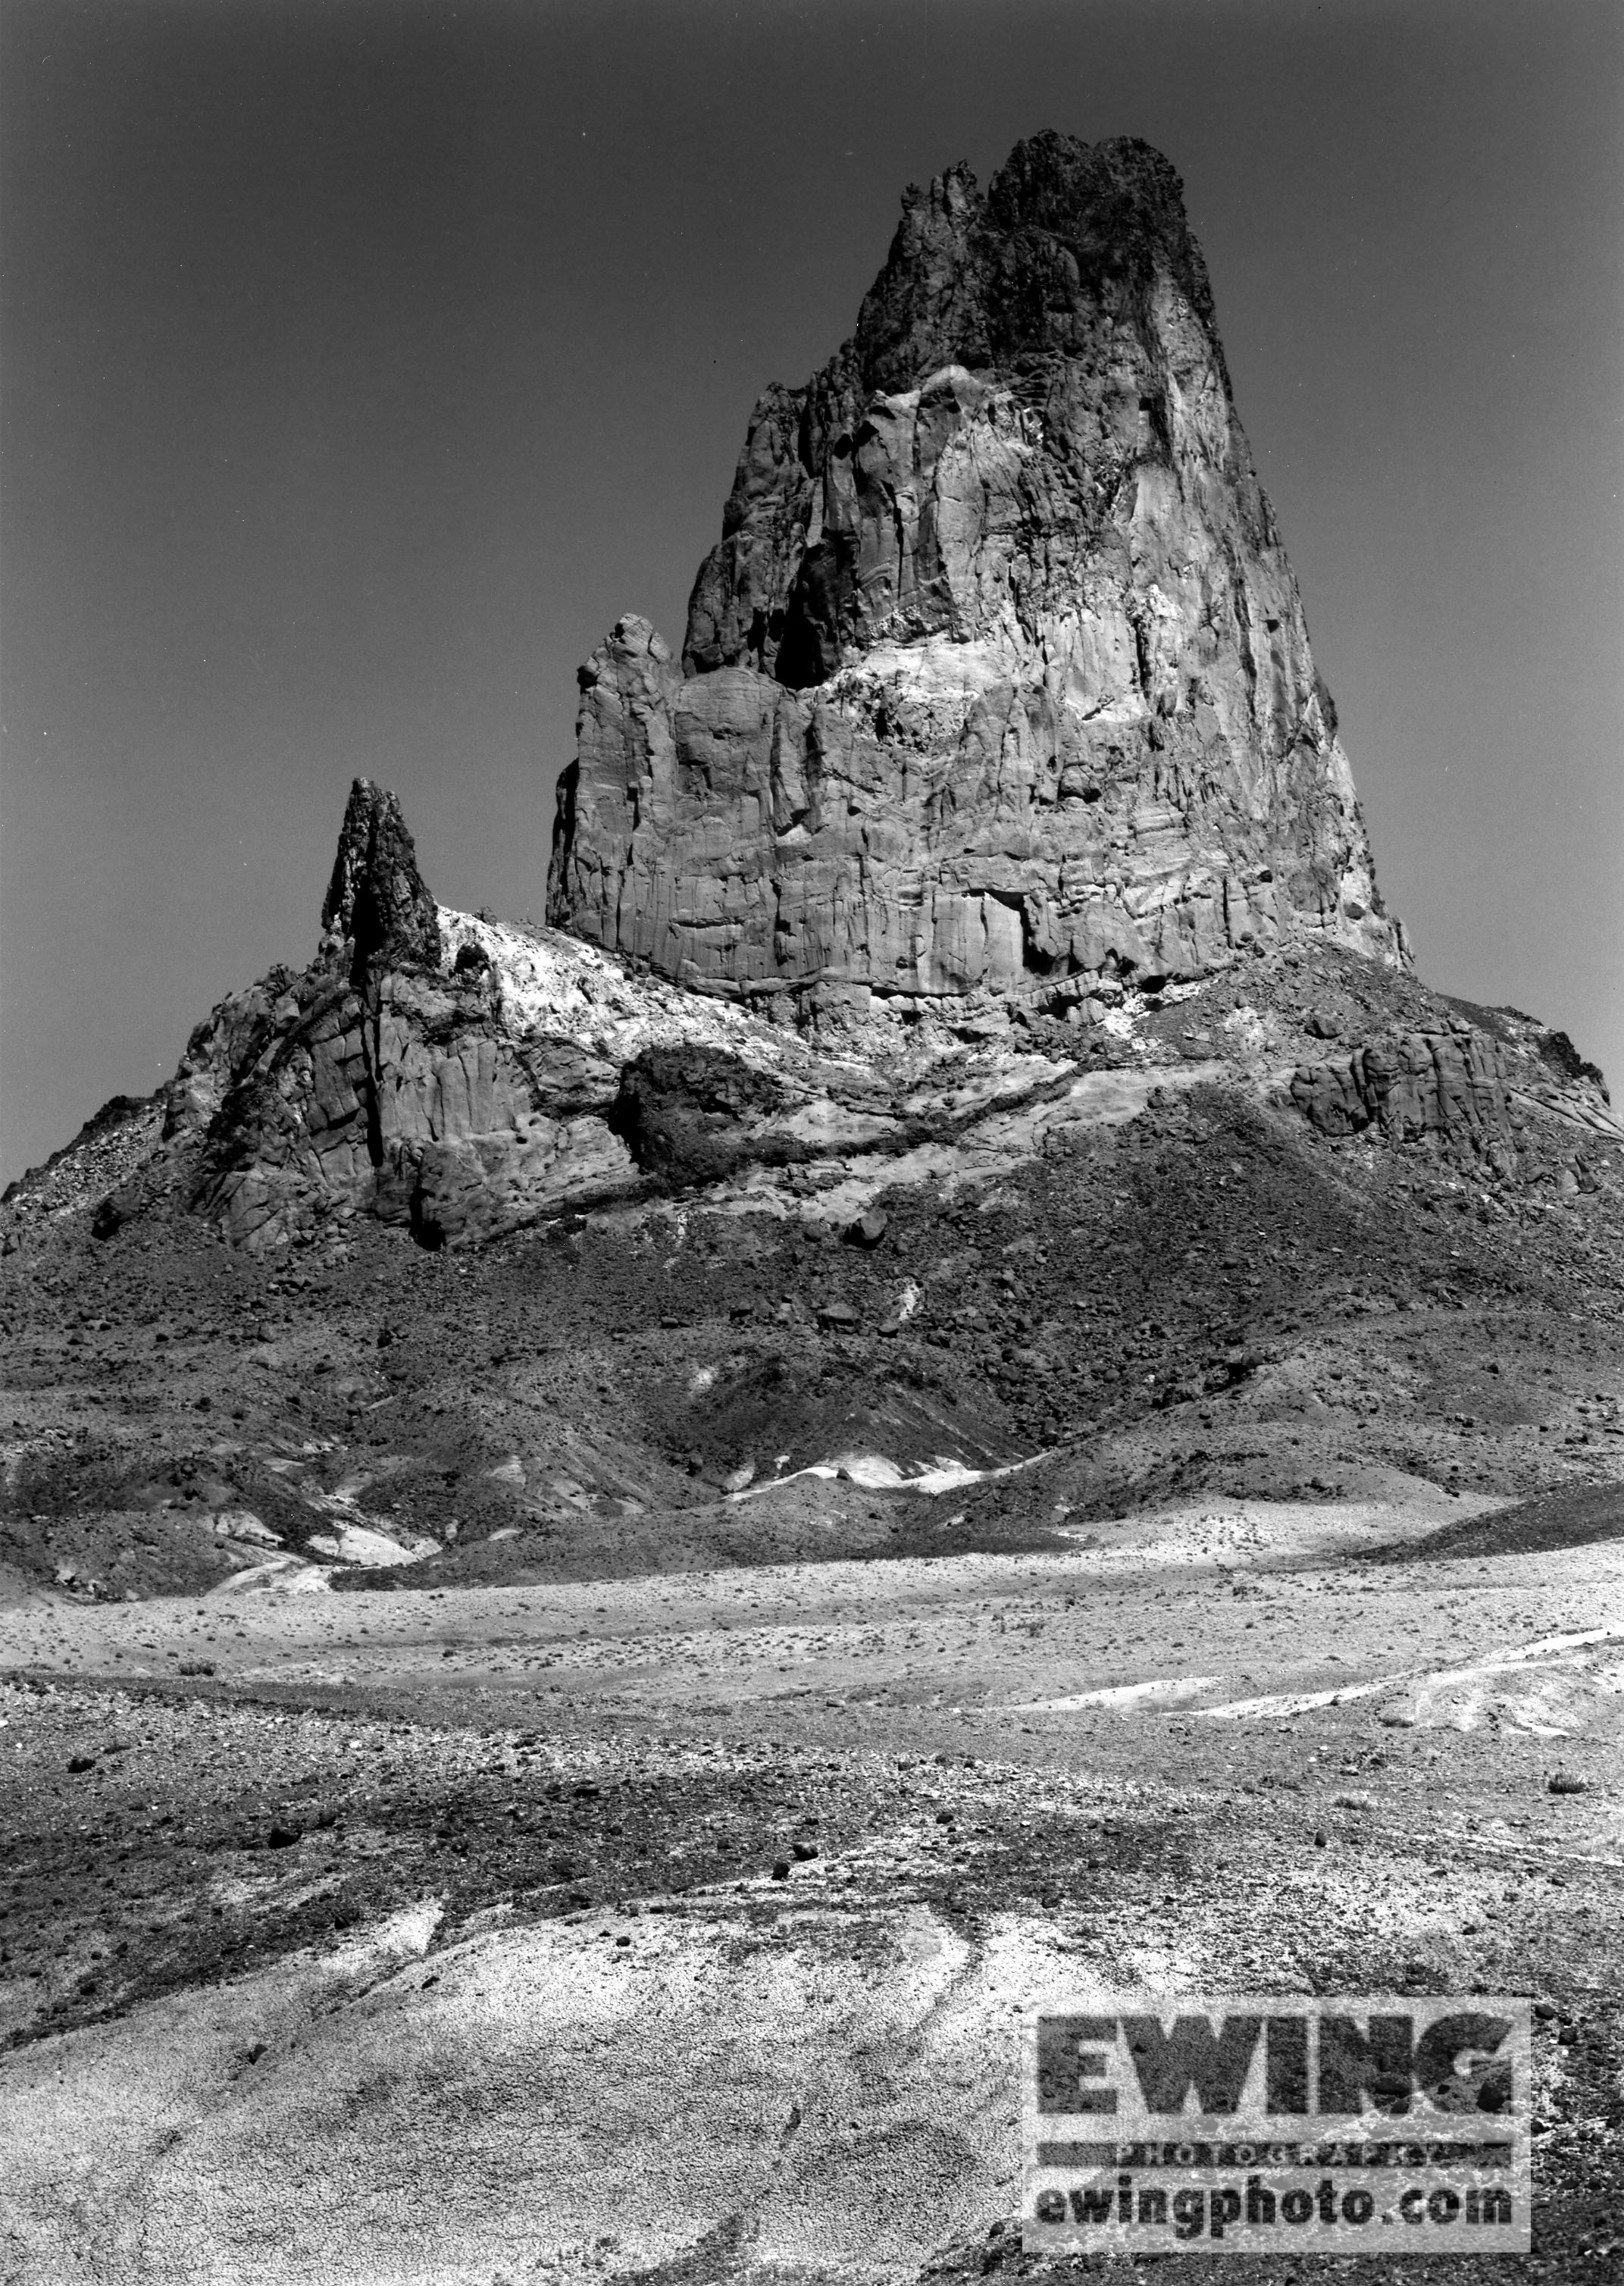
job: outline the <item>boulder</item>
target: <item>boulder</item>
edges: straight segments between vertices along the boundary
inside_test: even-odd
[[[709,1184],[723,1178],[746,1158],[756,1164],[789,1165],[814,1155],[808,1145],[786,1128],[792,1105],[782,1081],[735,1055],[698,1045],[646,1050],[623,1069],[611,1123],[641,1171],[673,1186]]]

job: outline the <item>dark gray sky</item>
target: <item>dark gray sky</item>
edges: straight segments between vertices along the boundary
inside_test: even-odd
[[[824,0],[805,6],[681,0],[8,0],[1,15],[4,309],[0,661],[0,1162],[9,1176],[56,1147],[112,1092],[147,1092],[173,1068],[192,1023],[276,960],[307,959],[349,779],[365,772],[400,791],[431,888],[445,903],[540,914],[556,770],[572,748],[576,665],[628,608],[680,639],[688,586],[718,523],[750,406],[766,382],[802,380],[846,335],[892,233],[903,186],[965,156],[984,181],[1022,133],[1140,134],[1172,157],[1209,261],[1240,408],[1303,587],[1318,661],[1336,697],[1388,902],[1407,918],[1430,982],[1539,1013],[1624,1081],[1620,461],[1624,13],[1614,0]]]

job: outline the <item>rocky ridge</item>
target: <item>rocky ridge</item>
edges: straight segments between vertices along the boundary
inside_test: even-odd
[[[799,1021],[826,1024],[994,1001],[1098,1022],[1120,989],[1198,980],[1303,928],[1402,966],[1408,958],[1401,926],[1384,914],[1331,698],[1313,666],[1299,594],[1233,405],[1205,269],[1170,163],[1141,142],[1085,145],[1050,133],[1020,144],[983,195],[962,166],[905,196],[901,224],[850,341],[801,389],[769,389],[753,415],[718,543],[697,578],[681,664],[646,619],[624,618],[582,670],[577,755],[560,780],[548,918],[661,974]]]
[[[211,1011],[156,1100],[109,1105],[72,1150],[7,1194],[22,1220],[94,1186],[95,1227],[105,1239],[149,1206],[177,1195],[235,1246],[273,1252],[360,1215],[409,1230],[426,1247],[477,1243],[559,1217],[690,1193],[739,1210],[846,1228],[889,1190],[981,1183],[1062,1148],[1068,1131],[1119,1124],[1194,1087],[1221,1082],[1302,1117],[1325,1139],[1412,1147],[1515,1194],[1581,1186],[1621,1138],[1600,1079],[1563,1037],[1510,1011],[1462,1011],[1399,970],[1338,947],[1281,946],[1202,983],[1114,995],[1085,1029],[1021,1005],[920,1013],[897,1041],[884,1018],[855,1020],[837,1042],[671,982],[560,931],[505,924],[438,906],[422,879],[396,797],[359,779],[349,798],[315,958],[300,973],[282,968]]]

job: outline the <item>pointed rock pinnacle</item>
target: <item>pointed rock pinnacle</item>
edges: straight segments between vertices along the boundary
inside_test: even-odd
[[[415,965],[438,966],[441,955],[438,910],[419,871],[413,838],[406,824],[397,794],[359,776],[351,785],[334,866],[322,910],[322,926],[327,936],[352,947],[352,967],[358,975],[380,952]]]

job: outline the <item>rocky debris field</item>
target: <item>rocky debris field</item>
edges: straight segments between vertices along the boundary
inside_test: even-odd
[[[986,1163],[961,1148],[934,1181],[866,1182],[848,1209],[844,1166],[737,1176],[561,1218],[479,1249],[425,1250],[404,1232],[342,1210],[306,1241],[267,1256],[226,1247],[186,1210],[184,1170],[127,1222],[98,1225],[106,1130],[68,1155],[12,1192],[0,1270],[0,1582],[102,1598],[209,1589],[254,1563],[311,1567],[342,1585],[579,1577],[718,1560],[1045,1544],[1057,1510],[1102,1517],[1186,1494],[1352,1498],[1394,1470],[1455,1491],[1516,1498],[1618,1483],[1624,1472],[1619,1343],[1624,1152],[1529,1094],[1498,1159],[1468,1131],[1325,1136],[1286,1095],[1259,1094],[1257,1064],[1292,1051],[1288,1022],[1368,1032],[1384,998],[1396,1030],[1422,989],[1352,956],[1328,949],[1267,963],[1139,1019],[1144,1030],[1116,1047],[1137,1092]],[[963,1479],[951,1505],[904,1489],[932,1468]],[[1599,1090],[1580,1074],[1560,1100],[1606,1117]],[[1174,1040],[1205,1057],[1194,1084],[1175,1085]],[[1546,1034],[1518,1054],[1557,1082]],[[967,1076],[1006,1052],[962,1049]]]

